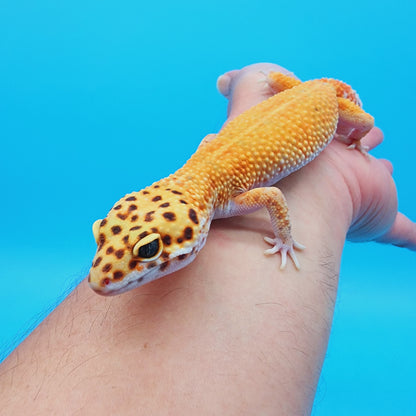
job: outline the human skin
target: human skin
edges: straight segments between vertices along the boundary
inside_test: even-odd
[[[55,414],[186,415],[304,415],[310,413],[329,337],[336,295],[341,255],[347,232],[353,240],[378,240],[416,250],[416,224],[397,212],[397,196],[389,162],[366,157],[357,151],[347,150],[345,144],[333,141],[316,160],[279,183],[288,201],[294,238],[307,248],[298,254],[302,268],[298,272],[291,262],[281,272],[279,255],[265,257],[262,252],[268,248],[262,237],[271,234],[268,213],[262,210],[250,215],[214,221],[205,247],[192,264],[178,272],[120,296],[101,297],[92,292],[85,281],[10,355],[0,368],[0,413],[18,415],[28,411],[33,415]],[[219,88],[230,100],[229,115],[230,119],[268,96],[268,89],[261,80],[267,70],[279,67],[262,64],[225,74],[219,81]],[[382,140],[382,132],[375,127],[362,142],[374,149]]]

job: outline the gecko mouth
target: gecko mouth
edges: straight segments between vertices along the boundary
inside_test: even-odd
[[[117,295],[129,290],[134,287],[130,286],[134,283],[133,281],[126,284],[119,285],[121,284],[119,283],[111,283],[104,285],[99,284],[101,283],[91,282],[89,283],[90,287],[98,294],[104,296],[108,296]]]
[[[90,287],[98,294],[105,296],[109,296],[121,294],[132,289],[139,287],[148,282],[154,280],[156,273],[152,270],[144,275],[134,271],[128,274],[122,281],[116,282],[109,279],[105,278],[99,281],[94,281],[89,278],[88,279]]]

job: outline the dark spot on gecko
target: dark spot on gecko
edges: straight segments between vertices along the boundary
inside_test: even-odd
[[[97,267],[101,262],[102,261],[102,257],[98,257],[95,262],[94,261],[93,267]]]
[[[183,238],[179,237],[178,239],[177,237],[177,243],[179,243],[179,244],[183,242]]]
[[[120,204],[116,206],[115,205],[114,210],[118,210],[122,208],[122,205]]]
[[[109,272],[112,268],[112,264],[109,263],[105,265],[102,269],[102,271],[106,273],[107,272]]]
[[[134,226],[130,228],[130,232],[131,231],[137,230],[141,228],[141,226]]]
[[[114,248],[111,246],[107,248],[106,253],[106,254],[110,254],[114,252]]]
[[[193,237],[193,229],[190,227],[186,227],[184,231],[184,238],[187,240],[191,240]]]
[[[138,217],[138,215],[133,215],[131,218],[131,222],[133,222],[137,221]]]
[[[182,254],[178,256],[178,260],[182,260],[181,261],[185,259],[187,256],[187,254]]]
[[[162,204],[158,207],[161,208],[165,208],[170,206],[170,204],[171,203],[167,202]]]
[[[138,282],[139,282],[143,281],[144,277],[145,276],[141,276],[140,278],[139,276]]]
[[[174,190],[170,191],[174,194],[179,195],[183,195],[183,193],[179,191]]]
[[[133,196],[126,198],[126,201],[135,201],[138,199],[134,196]]]
[[[160,187],[159,185],[154,185],[155,190],[156,189]]]
[[[166,188],[166,191],[170,191],[172,189],[170,188]]]
[[[114,272],[113,271],[113,276],[115,280],[117,280],[121,279],[124,275],[123,271],[118,270]]]
[[[159,196],[156,196],[153,198],[152,199],[153,202],[156,202],[161,200],[162,198],[162,197],[158,195]]]
[[[102,232],[99,236],[98,241],[99,249],[101,249],[104,244],[106,240],[106,238],[104,234]]]
[[[140,240],[141,239],[148,235],[148,233],[149,232],[146,231],[142,232],[139,236]]]
[[[115,256],[119,259],[121,259],[124,255],[124,249],[120,249],[115,252]]]
[[[152,227],[151,230],[153,233],[158,233],[158,229],[156,227]]]
[[[105,224],[106,226],[107,220],[108,219],[103,219],[101,222],[100,227],[104,226]]]
[[[123,220],[125,220],[128,216],[129,215],[119,213],[118,212],[117,217]]]
[[[144,190],[141,192],[145,195],[147,195],[151,192]]]
[[[161,257],[166,259],[169,258],[169,253],[168,253],[165,251],[163,251],[161,255]]]
[[[131,260],[129,263],[128,267],[132,270],[135,269],[136,266],[138,262],[137,260]]]
[[[196,213],[194,209],[190,207],[188,215],[192,222],[196,223],[194,224],[199,224],[199,221]]]
[[[111,229],[113,234],[116,235],[120,233],[121,231],[121,227],[119,226],[113,226]]]
[[[164,263],[160,265],[159,270],[163,271],[164,270],[169,266],[170,262],[168,261],[164,262]]]
[[[166,235],[164,236],[163,236],[162,240],[164,244],[164,245],[168,246],[171,245],[171,237],[170,235]]]
[[[183,204],[188,204],[186,201],[181,199],[179,202]]]
[[[123,240],[124,243],[127,243],[129,239],[129,235],[125,235],[127,236],[124,236],[122,240]]]
[[[152,262],[148,264],[147,267],[148,269],[153,268],[157,266],[157,263],[156,262]]]
[[[145,217],[145,221],[148,222],[154,221],[153,220],[153,215],[155,212],[156,211],[151,211],[147,213],[146,213]]]
[[[132,211],[137,210],[137,205],[133,204],[130,205],[128,210],[131,212]]]
[[[171,222],[176,220],[176,216],[175,213],[171,212],[166,212],[162,214],[164,215],[163,216],[166,220]]]

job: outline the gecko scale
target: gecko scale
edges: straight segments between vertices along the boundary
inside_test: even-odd
[[[94,223],[93,231],[98,247],[88,278],[90,286],[98,293],[105,295],[119,294],[176,271],[188,265],[204,246],[212,219],[247,214],[265,206],[270,215],[274,238],[265,237],[266,242],[272,246],[265,254],[281,253],[281,268],[285,267],[287,255],[291,258],[295,266],[300,268],[294,250],[304,248],[292,238],[288,210],[284,196],[279,189],[271,185],[310,162],[327,146],[335,135],[348,140],[352,147],[366,153],[359,140],[374,126],[374,118],[363,111],[357,94],[345,83],[331,79],[325,79],[302,82],[277,72],[271,72],[267,77],[268,84],[276,94],[238,116],[224,127],[213,140],[203,142],[186,164],[175,173],[139,191],[128,194],[116,203],[105,218]]]

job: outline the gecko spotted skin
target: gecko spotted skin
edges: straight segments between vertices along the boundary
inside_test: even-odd
[[[339,81],[326,79],[302,82],[280,73],[270,73],[267,78],[268,85],[276,94],[245,112],[228,123],[213,140],[203,142],[186,164],[175,173],[137,192],[130,193],[118,201],[103,220],[97,220],[92,227],[98,247],[88,278],[89,284],[97,293],[105,295],[119,294],[176,271],[188,265],[204,246],[212,219],[245,214],[264,207],[269,211],[274,238],[265,237],[266,242],[273,246],[265,254],[281,253],[281,268],[285,267],[287,255],[291,258],[295,266],[300,268],[294,250],[304,248],[292,238],[288,210],[284,196],[279,189],[271,185],[310,162],[325,148],[336,134],[348,140],[352,146],[365,153],[359,141],[374,125],[374,119],[361,109],[361,103],[356,93],[347,85]]]

